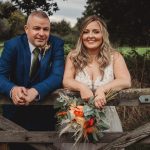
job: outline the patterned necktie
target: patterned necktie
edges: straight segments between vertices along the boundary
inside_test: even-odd
[[[32,79],[35,75],[39,67],[39,62],[40,64],[39,60],[39,56],[40,50],[39,48],[35,48],[33,51],[34,57],[33,58],[32,65],[30,71],[30,78]]]

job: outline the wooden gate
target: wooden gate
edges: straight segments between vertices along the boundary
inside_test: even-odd
[[[59,149],[55,147],[53,143],[59,143],[61,142],[66,143],[64,142],[70,143],[74,142],[72,138],[71,139],[72,134],[68,133],[64,134],[61,138],[58,137],[58,133],[55,131],[28,131],[0,115],[0,150],[4,150],[7,149],[7,145],[1,143],[25,143],[29,144],[33,147],[38,150],[57,150]],[[96,150],[105,150],[120,149],[124,147],[126,147],[134,143],[143,144],[150,144],[150,121],[147,122],[147,123],[129,132],[108,133],[104,133],[104,135],[101,139],[99,143],[101,143],[98,149]],[[133,89],[123,90],[118,93],[116,99],[108,103],[107,105],[112,106],[112,105],[117,106],[150,106],[150,88],[147,88],[143,89]],[[41,102],[37,102],[32,105],[53,105],[55,100],[59,96],[59,92],[71,92],[66,90],[60,89],[49,95],[48,95],[46,99]],[[3,105],[8,104],[12,105],[12,103],[5,96],[1,95],[0,98],[0,105]],[[72,93],[75,94],[79,94],[77,93]]]

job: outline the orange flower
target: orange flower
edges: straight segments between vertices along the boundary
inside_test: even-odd
[[[83,106],[78,106],[74,107],[72,105],[70,108],[70,113],[72,113],[76,116],[83,117]]]
[[[95,129],[94,127],[90,127],[86,129],[86,132],[89,133],[93,133]]]
[[[83,117],[83,112],[81,111],[77,111],[75,110],[74,112],[75,116]]]
[[[90,128],[86,128],[84,131],[84,135],[83,133],[84,137],[84,138],[88,136],[87,135],[94,132],[95,130],[95,128],[93,127],[88,127]]]
[[[58,112],[57,115],[59,116],[63,116],[67,114],[68,113],[64,111],[62,112]]]

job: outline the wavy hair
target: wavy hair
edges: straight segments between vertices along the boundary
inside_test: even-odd
[[[98,22],[100,26],[102,33],[102,43],[99,48],[99,52],[96,59],[97,59],[99,66],[100,72],[102,73],[102,77],[104,75],[104,71],[105,67],[106,67],[110,64],[111,58],[111,53],[113,50],[110,43],[109,39],[109,35],[107,29],[107,27],[105,23],[102,19],[95,15],[91,16],[90,16],[85,19],[82,24],[80,34],[78,41],[76,45],[76,49],[71,52],[71,54],[70,58],[72,61],[75,68],[76,72],[81,71],[90,63],[90,57],[85,46],[84,45],[82,41],[83,34],[84,30],[87,26],[89,24],[94,21]]]

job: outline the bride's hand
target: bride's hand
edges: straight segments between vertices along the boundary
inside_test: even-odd
[[[106,103],[106,99],[104,90],[102,90],[104,89],[100,87],[98,88],[97,89],[95,93],[95,97],[94,102],[95,100],[95,106],[98,108],[103,108],[103,107]]]
[[[80,90],[80,92],[81,98],[85,100],[86,101],[88,101],[90,97],[94,96],[93,92],[86,86],[83,86]]]

